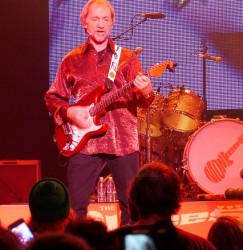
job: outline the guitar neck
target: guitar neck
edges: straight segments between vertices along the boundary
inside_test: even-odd
[[[133,87],[133,81],[123,86],[117,90],[113,93],[104,97],[101,101],[93,106],[90,110],[90,115],[93,116],[97,115],[99,113],[107,107],[125,94],[129,92]]]
[[[94,116],[102,111],[108,106],[114,102],[119,98],[132,89],[134,85],[133,84],[134,80],[126,84],[117,90],[113,93],[104,97],[103,98],[99,103],[97,103],[92,107],[91,107],[89,111],[91,116]],[[149,76],[158,77],[167,69],[168,69],[172,72],[173,72],[175,67],[176,67],[176,64],[171,61],[166,61],[155,65],[149,68],[145,75]]]

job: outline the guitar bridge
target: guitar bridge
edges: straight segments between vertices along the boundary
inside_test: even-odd
[[[68,123],[67,123],[63,125],[63,132],[67,138],[67,140],[65,146],[63,147],[63,151],[74,151],[78,145],[80,141],[80,137],[78,131],[76,127]]]

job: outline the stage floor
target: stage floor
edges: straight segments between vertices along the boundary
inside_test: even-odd
[[[182,229],[187,231],[201,236],[206,238],[209,229],[215,219],[221,216],[229,215],[235,217],[243,223],[243,200],[221,200],[213,201],[184,201],[181,206],[180,212],[172,218],[176,226]],[[99,219],[106,223],[109,230],[119,227],[120,215],[120,211],[118,203],[91,203],[88,210],[89,212],[89,216]],[[15,205],[0,205],[0,218],[2,225],[6,227],[11,223],[20,218],[27,220],[30,214],[29,209],[27,204],[17,204]]]

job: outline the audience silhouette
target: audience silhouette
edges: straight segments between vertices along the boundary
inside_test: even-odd
[[[38,234],[43,233],[49,231],[55,231],[64,232],[66,225],[71,221],[76,219],[76,215],[74,211],[70,205],[70,198],[68,190],[64,183],[57,179],[51,178],[43,178],[34,184],[29,194],[29,208],[31,215],[27,223],[31,230],[34,234]]]
[[[20,241],[16,235],[9,230],[1,226],[0,227],[0,249],[3,250],[22,250],[23,248],[23,247]]]
[[[52,250],[101,250],[105,249],[110,250],[137,250],[147,249],[154,250],[158,249],[169,250],[242,250],[243,242],[243,226],[239,220],[229,216],[223,216],[219,218],[214,222],[209,231],[206,239],[178,228],[173,223],[171,216],[179,212],[183,196],[183,191],[181,187],[180,177],[176,171],[165,164],[160,162],[153,162],[143,165],[133,180],[128,191],[129,195],[129,210],[131,219],[131,223],[116,229],[108,231],[106,224],[93,218],[78,219],[74,211],[71,206],[69,193],[65,184],[59,180],[52,178],[44,178],[34,184],[30,191],[29,198],[29,207],[31,215],[27,223],[35,236],[25,248],[17,237],[11,231],[0,226],[0,250],[41,250],[45,249]]]
[[[178,213],[183,194],[179,176],[175,170],[160,162],[152,162],[147,164],[146,164],[141,168],[131,184],[129,195],[129,201],[131,216],[134,220],[133,224],[122,227],[109,233],[110,240],[108,241],[113,242],[113,246],[107,246],[107,249],[124,249],[124,245],[126,241],[127,236],[131,236],[135,240],[140,238],[135,235],[142,235],[147,236],[146,245],[151,243],[153,241],[155,249],[174,250],[214,250],[216,249],[208,240],[175,227],[171,219],[171,215]],[[136,244],[141,244],[138,240]]]
[[[243,248],[243,225],[236,219],[230,216],[222,216],[216,219],[216,220],[211,227],[208,233],[207,239],[214,244],[215,247],[219,250],[242,250]]]
[[[73,235],[61,232],[50,232],[46,233],[43,233],[39,235],[36,236],[25,249],[26,250],[42,250],[46,249],[47,250],[91,250],[91,249],[85,240],[80,237],[77,237]]]
[[[100,249],[101,250],[105,249],[104,246],[107,236],[108,232],[107,227],[103,222],[96,220],[92,218],[89,218],[85,219],[79,219],[75,221],[71,221],[67,226],[65,232],[84,238],[89,244],[92,248],[96,250]]]

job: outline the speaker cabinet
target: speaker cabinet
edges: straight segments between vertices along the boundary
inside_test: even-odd
[[[0,163],[0,204],[9,204],[24,203],[28,203],[29,192],[31,188],[41,177],[41,165],[39,160],[2,160]]]

